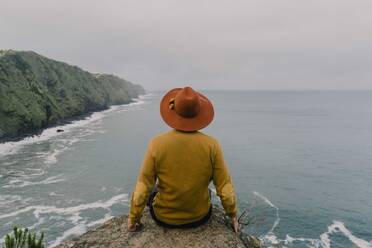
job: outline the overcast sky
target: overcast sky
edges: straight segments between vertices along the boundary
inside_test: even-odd
[[[48,57],[75,65],[92,72],[112,73],[144,86],[148,89],[166,89],[179,86],[190,85],[199,89],[372,89],[372,0],[261,0],[225,1],[213,0],[209,1],[197,0],[178,1],[174,0],[137,0],[133,1],[113,0],[9,0],[0,0],[0,49],[32,50]]]

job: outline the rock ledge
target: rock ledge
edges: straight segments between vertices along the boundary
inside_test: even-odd
[[[57,246],[57,248],[71,248],[94,247],[132,247],[136,248],[145,247],[160,247],[164,248],[185,247],[214,248],[230,247],[243,248],[258,248],[263,247],[257,238],[241,232],[237,235],[235,235],[229,225],[228,220],[222,211],[215,207],[213,210],[211,218],[205,225],[194,229],[168,229],[158,226],[152,219],[147,209],[144,212],[142,219],[144,226],[142,230],[134,233],[128,232],[127,227],[127,215],[120,216],[112,219],[94,229],[89,231],[81,236]]]

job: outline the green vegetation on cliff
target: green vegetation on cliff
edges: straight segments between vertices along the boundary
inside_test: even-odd
[[[129,82],[114,75],[98,74],[93,74],[83,70],[75,66],[49,59],[34,52],[29,52],[8,50],[6,51],[0,51],[0,138],[11,137],[32,133],[41,129],[72,117],[82,115],[94,111],[106,109],[111,105],[123,104],[131,102],[133,98],[138,97],[139,94],[144,94],[144,90],[140,85],[136,85]]]

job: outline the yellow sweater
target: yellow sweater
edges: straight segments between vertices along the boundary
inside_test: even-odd
[[[150,193],[158,179],[158,192],[154,200],[153,206],[156,217],[163,222],[174,225],[190,223],[201,219],[207,214],[210,206],[208,186],[213,180],[217,193],[221,200],[226,213],[233,218],[237,212],[237,206],[236,197],[232,183],[223,155],[220,145],[215,139],[201,132],[184,132],[172,130],[152,139],[149,143],[144,158],[136,186],[131,198],[131,204],[129,214],[129,218],[131,223],[139,222]]]

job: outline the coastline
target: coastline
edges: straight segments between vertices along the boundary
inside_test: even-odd
[[[11,142],[16,142],[24,140],[22,139],[30,138],[41,135],[46,129],[61,127],[61,128],[66,125],[73,123],[75,121],[83,120],[90,117],[92,114],[108,110],[112,107],[116,106],[129,105],[134,103],[143,96],[147,95],[145,94],[143,95],[138,95],[138,98],[132,98],[129,102],[121,104],[115,105],[110,105],[105,108],[93,110],[78,115],[72,116],[59,120],[55,123],[49,124],[45,126],[30,132],[19,134],[15,136],[11,137],[6,137],[0,138],[0,145],[4,143]]]
[[[81,115],[66,118],[62,120],[57,123],[47,126],[36,131],[32,133],[25,134],[21,134],[15,137],[11,138],[0,138],[0,156],[3,156],[13,152],[13,148],[29,144],[48,139],[55,136],[63,134],[67,131],[75,126],[84,125],[85,122],[91,122],[97,119],[101,118],[100,114],[104,114],[112,111],[116,108],[121,106],[125,106],[127,107],[135,105],[142,104],[145,97],[151,95],[147,93],[138,96],[137,98],[132,98],[130,102],[122,104],[116,105],[111,105],[104,109],[99,110],[95,111],[90,111]],[[58,132],[59,129],[65,130],[62,132]]]

